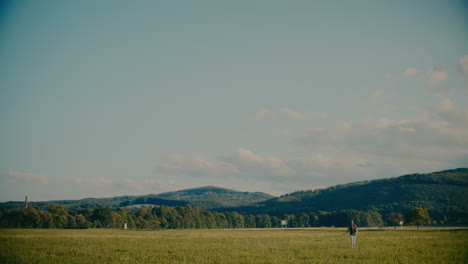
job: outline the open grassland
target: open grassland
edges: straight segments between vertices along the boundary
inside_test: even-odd
[[[334,228],[330,229],[284,229],[230,230],[177,230],[143,231],[100,229],[75,230],[33,229],[0,229],[0,263],[130,263],[264,263],[435,263],[466,263],[468,246],[468,228],[432,228],[395,230],[391,229],[360,229],[358,236],[356,249],[350,249],[349,235],[343,235],[345,229]]]

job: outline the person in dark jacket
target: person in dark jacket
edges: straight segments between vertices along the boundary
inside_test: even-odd
[[[350,224],[348,228],[348,231],[350,235],[351,243],[352,248],[355,248],[356,244],[356,240],[357,234],[358,232],[356,224],[355,226],[353,219],[352,221],[351,219]]]

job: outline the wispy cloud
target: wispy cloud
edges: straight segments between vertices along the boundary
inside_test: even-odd
[[[290,119],[297,120],[305,120],[306,118],[306,114],[300,112],[289,108],[282,108],[277,115],[278,118]]]
[[[265,175],[272,176],[288,176],[293,174],[294,170],[291,168],[280,158],[269,155],[270,156],[263,157],[245,148],[239,148],[236,154],[234,155],[223,157],[223,161],[227,162],[236,166],[241,174],[245,176],[250,176],[257,175],[261,176]]]
[[[122,187],[130,189],[135,189],[133,190],[141,191],[145,190],[145,185],[143,182],[128,178],[123,178],[120,183]]]
[[[145,179],[125,177],[125,178],[110,180],[112,179],[101,177],[76,177],[71,180],[62,184],[69,184],[71,183],[83,190],[101,193],[98,197],[102,197],[103,194],[113,195],[132,194],[144,194],[174,190],[181,188],[173,181],[167,181],[156,179]]]
[[[269,112],[269,109],[265,108],[262,108],[260,109],[255,113],[247,117],[248,120],[256,120],[264,118]]]
[[[186,157],[182,155],[169,155],[165,157],[165,163],[159,167],[159,172],[167,174],[181,174],[190,175],[196,177],[209,177],[213,176],[220,177],[229,177],[233,176],[240,177],[280,177],[292,175],[295,171],[287,165],[283,159],[269,155],[264,157],[257,154],[245,148],[239,148],[235,154],[219,157],[219,161],[208,161],[199,156],[192,158]]]
[[[442,82],[448,78],[448,73],[443,70],[439,68],[435,67],[436,68],[431,69],[426,72],[426,78],[429,84],[429,85],[434,86],[441,84]]]
[[[366,160],[368,164],[380,164],[385,160],[397,160],[410,166],[417,166],[423,164],[430,166],[445,164],[448,168],[463,164],[461,160],[468,159],[468,139],[465,134],[468,129],[468,109],[456,107],[450,99],[444,99],[437,105],[415,117],[405,120],[377,119],[369,119],[351,123],[346,123],[331,129],[312,130],[301,136],[296,137],[293,141],[294,145],[304,147],[320,153],[328,153],[333,156],[344,154]],[[380,166],[384,168],[385,164]],[[408,162],[412,161],[413,165]]]
[[[351,122],[345,122],[330,128],[314,128],[305,130],[292,136],[291,146],[310,154],[296,157],[282,157],[271,155],[262,155],[246,148],[239,148],[235,153],[219,157],[213,162],[200,157],[190,158],[179,155],[168,156],[160,168],[160,172],[172,174],[182,174],[200,178],[216,176],[220,179],[243,181],[247,180],[252,184],[260,185],[267,182],[271,188],[285,188],[280,186],[288,185],[291,190],[303,189],[307,186],[327,186],[340,183],[386,176],[396,176],[413,171],[428,172],[441,169],[468,165],[468,138],[465,133],[468,129],[468,109],[456,106],[448,97],[424,111],[408,119],[368,119]],[[382,91],[375,91],[372,95],[377,99],[387,95]]]
[[[374,104],[375,104],[379,101],[377,100],[382,97],[384,93],[382,90],[377,90],[373,91],[370,97],[371,98],[371,102]]]
[[[468,88],[468,55],[464,55],[459,61],[459,65],[462,73],[465,79],[465,88]]]
[[[446,80],[447,80],[449,76],[447,72],[443,69],[440,67],[434,67],[428,70],[424,73],[424,72],[420,73],[416,68],[412,67],[407,67],[401,75],[404,78],[414,78],[424,82],[430,87],[434,87],[439,86]],[[460,65],[463,72],[463,57],[460,61]]]
[[[81,185],[90,185],[94,186],[105,185],[112,185],[113,183],[112,179],[107,178],[103,177],[76,177],[73,179],[73,183]]]
[[[3,175],[4,180],[10,183],[27,183],[44,184],[48,184],[49,182],[49,177],[45,175],[36,174],[32,173],[29,173],[14,171],[7,173]]]
[[[379,113],[386,113],[390,111],[397,110],[398,108],[397,106],[389,103],[391,99],[395,96],[395,93],[391,92],[392,93],[386,93],[385,91],[381,90],[376,90],[371,93],[370,98],[370,102],[376,109]]]
[[[271,111],[266,108],[261,108],[255,113],[249,116],[247,119],[252,120],[257,120],[265,118],[277,119],[290,120],[296,120],[311,121],[327,119],[329,115],[325,112],[303,112],[290,108],[285,107],[275,111]]]
[[[468,76],[468,55],[466,55],[459,60],[460,67],[462,71],[462,73],[466,76]]]
[[[69,197],[83,198],[86,197],[100,197],[139,194],[144,194],[164,192],[180,189],[184,187],[174,181],[151,178],[132,178],[128,177],[119,179],[112,179],[104,177],[76,177],[72,178],[62,177],[51,177],[44,175],[14,171],[0,175],[0,185],[4,188],[8,188],[18,184],[28,185],[22,190],[28,193],[34,193],[37,197],[38,193],[36,191],[38,185],[46,185],[51,190],[58,188],[69,195]],[[57,193],[55,190],[53,193]],[[63,198],[66,199],[65,195]]]
[[[418,73],[417,69],[412,67],[407,68],[403,73],[402,76],[406,78],[411,77],[413,77],[417,75]]]
[[[212,176],[228,174],[237,173],[239,169],[232,164],[221,161],[210,161],[206,160],[199,156],[192,158],[177,154],[173,154],[163,157],[165,163],[159,167],[159,172],[163,173],[172,174],[188,174],[194,176],[205,176],[207,175]]]
[[[124,178],[117,181],[113,184],[120,190],[122,190],[127,193],[134,193],[145,194],[163,192],[171,191],[180,189],[183,187],[179,185],[174,181],[167,181],[156,179],[140,179]]]

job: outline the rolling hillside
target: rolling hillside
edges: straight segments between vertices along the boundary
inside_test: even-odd
[[[372,210],[384,214],[392,212],[405,212],[414,207],[423,207],[428,209],[432,216],[464,213],[468,212],[468,168],[462,168],[425,174],[416,174],[406,175],[395,178],[384,179],[351,183],[322,189],[306,191],[299,191],[250,206],[226,209],[235,210],[241,213],[280,215],[286,213],[295,213],[317,211],[335,211],[347,209],[362,210]]]
[[[52,201],[30,202],[30,206],[43,208],[48,207],[51,203],[64,205],[71,209],[88,208],[95,208],[100,206],[113,208],[120,207],[124,207],[141,204],[152,205],[181,206],[189,204],[196,207],[206,210],[221,207],[235,207],[244,206],[274,198],[274,196],[265,193],[257,192],[243,192],[211,186],[196,188],[158,194],[154,194],[138,196],[123,196],[108,198],[89,198],[77,200],[64,200]],[[24,202],[10,202],[0,203],[0,210],[9,209],[19,209],[23,207]]]
[[[416,207],[423,207],[427,209],[433,219],[446,222],[446,217],[451,223],[464,222],[459,219],[468,219],[468,167],[425,174],[413,174],[392,178],[350,183],[317,190],[299,191],[276,197],[264,193],[252,192],[243,192],[211,186],[143,196],[125,196],[109,198],[90,198],[79,200],[71,200],[40,202],[31,202],[30,206],[46,208],[52,203],[65,205],[73,210],[84,208],[95,208],[101,206],[113,208],[122,207],[135,207],[135,205],[157,205],[176,206],[191,205],[202,209],[223,212],[230,212],[235,211],[242,214],[252,214],[256,215],[265,214],[276,216],[280,216],[284,214],[299,214],[305,212],[352,210],[366,211],[370,210],[378,212],[383,215],[393,212],[405,213],[410,209]],[[24,202],[9,202],[0,204],[0,210],[22,208]]]
[[[159,194],[156,196],[164,199],[188,201],[192,205],[204,209],[210,209],[222,207],[231,207],[247,205],[268,200],[274,198],[274,196],[260,192],[241,192],[229,189],[221,188],[213,186],[207,186],[203,187],[178,191]]]

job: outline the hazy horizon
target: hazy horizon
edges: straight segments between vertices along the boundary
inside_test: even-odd
[[[210,187],[231,190],[241,192],[245,192],[244,190],[240,190],[234,189],[228,187],[211,185],[205,185],[203,186],[198,186],[186,188],[177,189],[177,190],[166,191],[154,193],[138,194],[120,195],[101,197],[84,197],[72,199],[65,198],[63,199],[56,199],[54,201],[70,200],[96,199],[103,199],[119,197],[128,196],[154,195],[158,195],[172,192],[183,191],[193,189],[198,189]],[[260,191],[248,191],[253,193],[257,192],[272,195],[275,197],[278,197],[298,191],[303,191],[320,189],[324,189],[335,186],[340,185],[345,185],[351,183],[363,182],[358,180],[354,182],[349,182],[339,183],[336,185],[324,187],[319,187],[312,189],[299,189],[286,193],[282,193],[274,195],[272,194]],[[25,195],[25,197],[21,200],[0,201],[1,202],[24,202],[27,196],[28,202],[48,202],[53,200],[32,200],[29,196]],[[382,179],[397,178],[401,176],[406,176],[404,175],[401,175],[393,177],[374,179],[377,180]],[[456,169],[468,169],[466,168],[453,168]],[[447,171],[453,170],[452,168]],[[414,174],[418,174],[416,171]]]
[[[216,1],[178,2],[146,1],[26,1],[1,1],[0,11],[0,201],[23,201],[26,194],[34,201],[111,197],[165,192],[211,185],[241,191],[256,191],[276,195],[358,181],[394,177],[410,173],[425,173],[468,166],[468,24],[468,5],[463,1],[249,1],[223,2]]]

